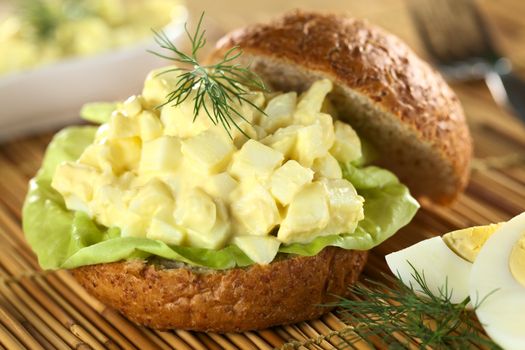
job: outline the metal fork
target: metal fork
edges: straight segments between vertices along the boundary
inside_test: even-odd
[[[424,45],[437,67],[447,79],[464,81],[469,80],[484,79],[493,97],[499,104],[512,110],[521,120],[525,123],[525,81],[521,80],[512,70],[511,62],[499,53],[494,44],[487,26],[474,0],[409,0],[409,10]]]

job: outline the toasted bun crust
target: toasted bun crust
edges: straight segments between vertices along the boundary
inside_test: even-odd
[[[334,295],[347,295],[349,285],[356,281],[366,262],[367,252],[344,250],[340,248],[328,247],[314,257],[294,257],[276,261],[268,265],[254,265],[247,268],[238,268],[222,271],[199,271],[188,268],[164,269],[140,261],[122,262],[81,267],[73,270],[72,274],[84,288],[108,306],[113,307],[138,324],[160,329],[180,329],[223,332],[254,330],[316,318],[331,309],[321,305],[334,301]]]
[[[465,187],[469,173],[469,163],[472,151],[471,139],[461,106],[456,96],[439,74],[417,57],[409,47],[396,37],[364,21],[337,15],[294,11],[268,24],[258,24],[232,32],[219,41],[209,60],[218,60],[230,48],[238,44],[243,50],[242,61],[249,64],[274,89],[286,91],[294,90],[302,91],[315,80],[325,77],[331,79],[336,86],[331,96],[340,118],[349,121],[359,134],[375,146],[381,155],[377,163],[394,171],[416,196],[425,196],[442,203],[449,202]]]

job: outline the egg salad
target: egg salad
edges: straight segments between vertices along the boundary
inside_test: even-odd
[[[193,119],[191,98],[175,108],[167,105],[159,109],[154,107],[166,94],[161,81],[166,78],[154,71],[146,82],[143,95],[129,97],[99,129],[93,143],[86,148],[77,161],[59,164],[54,175],[51,186],[63,196],[67,209],[81,211],[106,227],[118,227],[124,237],[140,237],[163,241],[168,244],[219,250],[232,242],[256,263],[268,263],[273,260],[281,244],[308,243],[318,237],[354,232],[358,222],[364,218],[363,197],[359,195],[351,182],[343,178],[340,163],[353,162],[361,157],[361,144],[356,132],[347,124],[322,111],[326,95],[333,89],[330,80],[318,80],[299,99],[295,92],[273,95],[267,99],[262,92],[254,92],[251,98],[255,106],[245,103],[242,107],[243,120],[238,120],[240,128],[228,135],[221,125],[214,125],[208,117]]]
[[[414,269],[424,276],[430,291],[438,297],[447,298],[453,303],[461,303],[470,298],[469,307],[475,307],[476,314],[489,336],[505,349],[525,349],[525,212],[505,223],[493,224],[468,228],[425,240],[403,250],[387,255],[386,260],[390,269],[407,285],[414,287],[418,285],[414,278]],[[448,295],[443,293],[446,284]]]
[[[68,268],[123,260],[160,258],[200,267],[221,269],[268,263],[288,255],[313,256],[329,245],[346,249],[369,250],[391,236],[411,220],[419,206],[408,190],[390,171],[366,164],[368,152],[352,127],[338,118],[327,97],[333,88],[329,80],[315,81],[304,93],[247,91],[245,102],[229,101],[235,116],[229,122],[239,127],[227,128],[209,118],[204,107],[195,115],[193,95],[177,106],[166,102],[166,96],[177,88],[179,74],[170,66],[150,72],[141,94],[115,104],[88,104],[82,111],[83,117],[101,125],[68,127],[58,133],[49,145],[40,171],[30,184],[23,211],[24,233],[44,269]]]
[[[174,18],[180,16],[182,9],[178,0],[52,0],[25,0],[13,2],[13,8],[8,8],[4,16],[0,15],[0,74],[17,71],[44,64],[55,62],[66,57],[91,55],[136,42],[151,35],[151,29],[160,29],[165,26]]]

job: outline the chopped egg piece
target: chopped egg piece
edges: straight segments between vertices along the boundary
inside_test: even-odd
[[[316,180],[321,178],[334,179],[342,179],[342,171],[340,166],[337,160],[329,153],[324,156],[316,159],[315,159],[313,164],[312,169],[315,173],[314,177]]]
[[[331,81],[327,79],[322,79],[314,82],[308,90],[304,92],[299,101],[297,107],[297,114],[312,114],[321,111],[322,106],[326,96],[332,89],[333,85]]]
[[[318,126],[321,130],[319,142],[322,144],[323,148],[327,150],[331,148],[334,143],[335,139],[335,134],[333,120],[331,116],[327,114],[321,113],[317,113],[313,114],[301,115],[299,116],[297,121],[306,126],[310,125],[314,125]],[[323,153],[327,153],[324,150]]]
[[[202,186],[207,193],[215,198],[219,198],[225,201],[227,201],[232,192],[235,190],[238,185],[238,183],[231,175],[226,172],[224,172],[211,176]]]
[[[359,138],[357,134],[350,125],[347,124],[340,121],[335,121],[334,125],[335,129],[335,139],[334,143],[330,152],[339,162],[344,163],[350,162],[359,159],[362,155],[361,147],[361,143]]]
[[[150,111],[143,111],[138,117],[139,124],[140,136],[143,142],[150,141],[163,135],[163,127],[157,115]]]
[[[141,141],[136,136],[131,138],[120,138],[108,139],[106,143],[108,147],[108,153],[112,168],[115,175],[120,175],[126,172],[137,168],[139,164],[141,156]]]
[[[110,124],[108,123],[104,123],[106,124],[102,124],[97,130],[95,136],[95,141],[94,139],[95,144],[102,141],[103,140],[108,138]]]
[[[261,118],[266,118],[262,116],[259,109],[264,110],[264,106],[266,103],[266,98],[263,93],[257,91],[253,91],[243,96],[251,103],[242,103],[240,106],[237,100],[232,102],[233,106],[232,107],[237,109],[242,116],[242,118],[233,117],[238,121],[243,120],[255,126],[259,126],[260,121],[261,123]],[[232,128],[232,131],[236,133],[235,128]],[[256,106],[257,108],[252,107]],[[224,133],[224,129],[222,129]]]
[[[176,222],[179,226],[185,227],[191,230],[202,233],[206,233],[210,232],[216,221],[217,217],[217,209],[215,203],[212,198],[203,191],[197,188],[195,188],[184,194],[177,202],[174,214]]]
[[[170,245],[179,245],[184,244],[186,236],[186,231],[181,227],[175,224],[174,214],[173,216],[174,206],[172,205],[163,205],[156,210],[153,216],[147,232],[146,237],[151,239],[158,240]]]
[[[330,222],[326,229],[323,232],[324,235],[329,234],[335,234],[343,232],[348,232],[350,233],[354,231],[358,222],[364,218],[364,210],[363,208],[364,198],[358,195],[356,190],[350,182],[344,179],[325,179],[327,178],[321,180],[322,185],[323,184],[328,195],[328,199],[330,214]]]
[[[272,195],[283,205],[289,205],[294,196],[303,186],[312,181],[313,177],[313,171],[300,165],[299,163],[293,160],[289,160],[285,164],[275,171],[271,177],[270,183]]]
[[[178,68],[175,66],[169,66],[156,69],[152,71],[147,75],[142,92],[142,96],[146,105],[151,109],[154,109],[164,103],[165,103],[166,97],[172,91],[178,80],[179,73],[173,69]]]
[[[133,95],[128,98],[123,104],[121,108],[122,113],[126,116],[128,117],[132,117],[138,115],[142,110],[142,105],[139,97],[135,95]]]
[[[153,179],[138,190],[132,199],[129,204],[129,210],[141,215],[151,217],[162,207],[173,206],[173,197],[171,192],[167,187],[167,186],[157,179]]]
[[[140,135],[140,130],[139,125],[136,121],[136,118],[127,116],[115,110],[111,116],[111,120],[109,126],[108,132],[108,137],[113,139],[118,138],[126,138],[138,136]]]
[[[190,161],[193,166],[206,173],[211,174],[219,172],[225,168],[230,158],[234,151],[234,147],[232,143],[225,138],[220,136],[215,130],[208,130],[189,138],[183,141],[182,144],[181,150],[184,156]]]
[[[234,154],[232,163],[229,172],[234,176],[239,179],[254,177],[268,177],[282,162],[284,158],[281,153],[257,141],[249,139],[242,147],[239,151]]]
[[[317,181],[306,186],[298,193],[294,197],[288,208],[287,214],[285,218],[282,222],[277,236],[282,242],[287,243],[296,242],[307,243],[314,239],[321,230],[326,227],[330,219],[327,197],[327,193],[322,184]]]
[[[268,132],[273,134],[277,129],[286,127],[292,124],[294,111],[296,106],[297,95],[295,92],[292,92],[279,95],[270,100],[264,111],[266,115],[261,122],[261,126]]]
[[[143,238],[147,237],[147,233],[148,227],[150,223],[148,219],[143,216],[139,214],[134,213],[130,211],[127,211],[122,214],[120,223],[121,233],[123,237],[138,237]]]
[[[141,158],[139,169],[142,172],[168,172],[176,170],[182,158],[181,147],[181,143],[179,138],[171,136],[161,136],[161,137],[148,141],[144,142],[142,149]]]
[[[122,230],[126,226],[131,225],[132,220],[135,221],[142,225],[139,215],[131,211],[127,210],[127,205],[130,198],[131,194],[116,186],[106,184],[96,188],[93,195],[93,200],[88,203],[95,219],[101,224],[109,227],[114,226],[119,226]],[[131,222],[127,217],[131,217]],[[140,235],[145,234],[143,231]]]
[[[69,163],[63,163],[58,166],[55,172],[52,182],[52,187],[64,195],[74,195],[79,199],[83,201],[88,202],[93,198],[93,185],[100,181],[101,176],[99,172],[94,168],[86,165]]]
[[[272,236],[237,236],[233,239],[232,243],[236,245],[253,261],[260,264],[267,264],[271,263],[277,254],[281,242],[276,238]]]
[[[293,157],[302,165],[310,168],[313,164],[314,160],[327,154],[329,148],[323,141],[323,130],[321,126],[317,124],[301,127],[297,133],[297,139]]]
[[[283,154],[285,158],[292,158],[292,152],[294,151],[297,139],[297,132],[301,129],[301,125],[293,125],[283,128],[279,129],[273,134],[266,137],[261,140],[261,144],[262,143]]]
[[[181,228],[157,218],[153,218],[149,227],[146,237],[152,239],[161,241],[166,243],[170,245],[179,245],[183,243],[185,236],[185,232]]]
[[[165,134],[185,138],[195,136],[205,131],[210,129],[213,124],[209,118],[202,109],[196,119],[193,113],[193,104],[187,104],[183,103],[178,105],[167,105],[162,108],[160,116],[164,129]]]
[[[237,191],[241,194],[234,194],[234,197],[239,197],[232,204],[231,210],[234,217],[240,224],[239,231],[246,230],[246,233],[254,235],[267,235],[280,221],[280,215],[274,199],[268,191],[261,185],[257,183],[251,184],[246,184]]]
[[[93,214],[87,203],[74,194],[69,194],[63,196],[65,203],[66,208],[70,210],[83,212],[87,214],[89,217],[93,217]]]
[[[189,245],[209,249],[217,249],[222,247],[229,241],[231,234],[231,226],[227,210],[223,202],[218,199],[215,204],[216,212],[215,219],[215,223],[208,232],[189,229],[188,231],[187,238]]]
[[[80,157],[78,163],[96,168],[99,171],[106,173],[112,172],[113,167],[112,166],[110,156],[110,150],[108,144],[95,143],[88,146]]]

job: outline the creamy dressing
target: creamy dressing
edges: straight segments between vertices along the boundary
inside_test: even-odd
[[[100,127],[95,140],[84,152],[78,161],[61,164],[54,175],[52,186],[62,194],[69,209],[83,211],[103,226],[120,228],[122,236],[144,237],[176,245],[218,249],[233,242],[255,262],[268,263],[273,260],[281,244],[306,243],[320,236],[353,232],[363,216],[363,199],[348,180],[343,179],[339,162],[349,162],[362,157],[359,137],[349,125],[333,119],[331,115],[323,112],[326,95],[333,89],[330,80],[318,80],[299,98],[295,92],[267,96],[257,91],[248,96],[257,109],[247,103],[234,106],[246,120],[236,120],[243,132],[233,128],[230,137],[221,125],[214,125],[203,110],[194,121],[192,98],[175,107],[169,105],[155,108],[174,87],[174,76],[153,71],[148,77],[142,95],[129,98],[113,114],[108,122]]]

